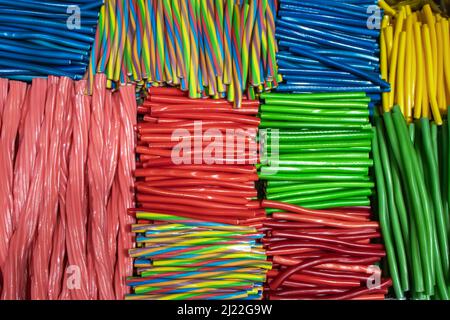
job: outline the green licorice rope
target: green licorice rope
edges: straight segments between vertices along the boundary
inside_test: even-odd
[[[433,144],[431,137],[431,131],[428,119],[421,119],[422,154],[425,159],[424,159],[426,171],[427,172],[426,179],[428,188],[431,189],[430,202],[432,207],[429,218],[432,231],[432,246],[431,250],[435,268],[434,273],[437,290],[436,295],[447,300],[449,296],[446,284],[445,277],[448,264],[448,248],[442,204],[440,197],[437,165],[435,155]]]
[[[363,103],[364,103],[368,105],[371,101],[371,98],[369,97],[363,97],[359,98],[355,98],[347,99],[344,101],[348,101],[352,103],[358,103],[356,102]],[[342,99],[328,99],[327,102],[342,102]]]
[[[411,290],[415,290],[417,292],[424,292],[423,273],[420,258],[420,254],[418,250],[418,242],[416,233],[416,229],[413,218],[409,221],[405,202],[404,195],[400,181],[400,178],[396,164],[395,164],[391,153],[390,158],[392,173],[394,196],[395,203],[400,220],[402,231],[404,238],[405,245],[409,253],[408,256],[410,267],[411,265],[412,284],[410,284]]]
[[[338,123],[333,123],[301,122],[297,122],[275,121],[270,121],[262,119],[260,124],[260,128],[264,128],[297,129],[343,129],[341,128],[350,129],[367,130],[370,128],[370,124],[360,124]]]
[[[287,181],[267,181],[266,183],[268,188],[273,187],[281,187],[297,185],[299,186],[309,184],[314,184],[314,182],[308,183],[300,183],[297,181],[289,181],[285,180]]]
[[[422,131],[422,142],[425,150],[424,155],[426,158],[426,163],[428,168],[430,185],[431,187],[431,196],[433,200],[434,215],[437,236],[439,243],[440,252],[439,256],[442,257],[443,265],[443,270],[448,271],[449,269],[449,249],[446,226],[445,222],[440,189],[439,175],[439,171],[437,167],[437,159],[435,156],[433,144],[430,134],[431,133],[428,119],[422,117],[421,121]]]
[[[441,257],[439,253],[438,242],[437,244],[436,238],[433,244],[433,249],[435,253],[434,258],[435,258],[436,272],[435,270],[436,276],[436,284],[437,290],[436,294],[438,294],[440,298],[445,300],[449,300],[449,295],[448,290],[449,290],[446,285],[446,280],[444,274],[443,266]],[[435,233],[434,232],[433,237],[437,237]]]
[[[299,190],[287,192],[283,192],[279,193],[267,192],[270,190],[266,189],[266,193],[267,199],[274,200],[280,200],[280,201],[284,198],[298,197],[303,196],[326,193],[328,192],[332,192],[346,190],[346,188],[341,188],[337,187],[333,188],[323,187],[325,188],[317,189]]]
[[[321,136],[319,134],[310,136],[302,135],[297,136],[282,134],[284,135],[270,134],[265,136],[260,140],[270,146],[271,142],[273,141],[284,144],[307,144],[312,142],[323,143],[328,143],[338,141],[342,143],[346,143],[354,141],[358,142],[365,141],[366,144],[371,142],[372,137],[364,132],[360,132],[359,134],[354,134],[350,135],[346,134],[332,134]]]
[[[361,110],[344,109],[340,108],[331,109],[304,107],[292,107],[272,105],[263,104],[260,108],[261,112],[278,113],[309,115],[325,116],[329,116],[350,117],[364,117],[368,118],[369,114],[369,109]]]
[[[442,268],[440,255],[438,245],[438,240],[436,232],[436,225],[433,212],[435,211],[431,195],[428,191],[431,187],[431,183],[429,178],[432,173],[426,165],[426,159],[423,159],[426,153],[425,148],[425,144],[423,143],[424,131],[420,129],[421,125],[420,122],[417,126],[415,143],[420,145],[416,150],[416,154],[412,154],[411,160],[412,160],[414,166],[419,168],[419,170],[415,170],[415,173],[423,206],[424,210],[425,222],[428,229],[428,233],[430,249],[431,269],[433,289],[431,292],[427,292],[427,294],[432,295],[436,293],[439,293],[446,297],[446,289],[442,287]],[[406,126],[406,121],[399,121],[397,122],[402,124],[404,129]],[[400,118],[398,114],[400,110],[396,109],[395,112],[395,117]],[[434,291],[434,287],[437,283],[438,292]],[[428,137],[429,135],[429,126],[428,128]]]
[[[415,232],[417,236],[419,248],[418,252],[420,257],[424,276],[425,291],[431,292],[432,282],[431,266],[427,234],[425,226],[425,221],[423,215],[422,206],[418,195],[419,191],[415,179],[411,162],[406,160],[410,159],[409,151],[406,142],[411,141],[408,135],[404,135],[397,137],[397,133],[393,121],[391,112],[384,112],[383,117],[389,142],[393,152],[394,157],[398,166],[401,171],[400,173],[404,181],[404,185],[407,189],[408,197],[416,228]],[[398,143],[400,139],[403,143]]]
[[[333,188],[353,188],[351,189],[360,188],[373,188],[375,183],[371,182],[336,182],[314,183],[305,183],[301,184],[293,182],[292,184],[283,185],[279,186],[272,186],[272,183],[277,181],[270,181],[267,187],[266,192],[268,194],[285,194],[291,196],[299,195],[303,193],[302,192],[320,189]]]
[[[297,150],[304,152],[308,152],[312,153],[317,152],[323,150],[331,152],[338,152],[346,150],[348,152],[370,152],[371,149],[372,148],[365,143],[348,143],[346,149],[342,143],[334,145],[332,143],[326,144],[316,144],[312,143],[309,145],[279,145],[279,152],[295,154]],[[272,152],[272,148],[268,148],[268,152]]]
[[[445,180],[447,184],[447,193],[443,196],[446,196],[448,205],[450,205],[450,188],[448,185],[448,184],[450,180],[450,156],[449,151],[450,153],[450,147],[448,147],[447,152],[447,163],[446,161],[447,169],[447,176],[444,177]],[[447,125],[447,141],[450,141],[450,125],[448,122]],[[450,224],[449,222],[448,233],[450,236]]]
[[[401,230],[397,209],[395,205],[393,185],[391,170],[388,155],[387,149],[381,125],[381,119],[377,118],[376,121],[376,130],[381,163],[384,176],[384,181],[386,192],[387,208],[386,212],[388,228],[387,232],[391,233],[391,239],[393,239],[396,250],[397,258],[402,290],[404,292],[409,291],[409,278],[407,257],[406,255],[407,249],[409,253],[409,245],[405,244],[404,237]]]
[[[311,138],[303,138],[283,137],[275,137],[271,136],[264,140],[265,146],[268,149],[272,149],[272,144],[276,143],[285,146],[293,145],[297,145],[306,149],[319,149],[323,146],[336,149],[341,149],[344,143],[346,147],[349,144],[354,147],[365,146],[370,145],[371,141],[371,137],[355,137],[353,138],[336,136],[335,138],[319,139],[315,140]],[[321,152],[330,152],[325,150]],[[315,147],[316,144],[320,147]],[[341,144],[339,147],[339,143]]]
[[[362,110],[368,110],[368,102],[356,100],[346,100],[342,101],[336,100],[287,100],[279,99],[273,98],[275,99],[266,99],[265,102],[266,105],[275,105],[289,107],[302,107],[319,108],[332,110],[337,108],[341,109]]]
[[[310,160],[319,159],[317,160],[326,159],[336,159],[340,160],[347,159],[360,160],[369,159],[369,154],[364,152],[356,152],[352,153],[344,152],[317,152],[313,154],[309,153],[298,154],[280,155],[279,158],[281,160]]]
[[[390,274],[393,281],[393,286],[397,299],[404,299],[404,293],[402,289],[394,247],[389,225],[387,214],[387,199],[383,172],[380,155],[378,139],[376,133],[373,138],[373,145],[372,149],[374,161],[374,165],[376,180],[376,184],[378,203],[378,208],[380,224],[383,234]]]
[[[419,243],[422,259],[425,281],[425,290],[428,295],[432,295],[434,291],[432,266],[433,264],[430,254],[432,247],[432,234],[429,216],[430,212],[425,188],[422,181],[417,158],[414,152],[412,144],[404,118],[398,106],[395,106],[392,114],[392,118],[395,125],[394,129],[400,142],[399,148],[402,155],[403,165],[405,168],[407,180],[407,184],[410,188],[411,199],[413,200],[413,206],[416,217],[416,226],[421,229],[418,233],[419,235]]]
[[[341,92],[339,93],[325,93],[303,94],[292,94],[270,93],[262,93],[261,96],[262,99],[272,99],[270,98],[282,99],[290,101],[297,100],[316,100],[337,99],[341,99],[350,100],[353,98],[357,99],[362,98],[367,98],[366,93],[362,92]]]
[[[336,167],[314,166],[280,166],[278,167],[263,167],[265,171],[265,174],[290,173],[299,173],[299,174],[303,173],[307,174],[318,173],[322,174],[323,173],[336,174],[334,173],[345,174],[349,173],[352,174],[364,174],[368,175],[368,167]]]
[[[350,142],[345,144],[340,143],[340,146],[336,144],[331,143],[327,143],[321,144],[319,143],[315,144],[311,143],[307,145],[287,144],[280,145],[278,152],[281,152],[285,154],[298,154],[298,152],[307,153],[312,153],[314,154],[318,152],[342,152],[340,153],[349,152],[365,152],[369,153],[371,149],[371,146],[368,146],[367,142]],[[267,148],[266,151],[269,152],[264,154],[264,157],[273,156],[276,152],[277,149]],[[320,147],[322,144],[323,148]]]
[[[408,128],[409,129],[409,133],[410,137],[412,143],[414,144],[415,140],[415,124],[413,123],[411,123]]]
[[[414,143],[414,151],[416,155],[417,162],[419,175],[422,177],[430,175],[427,173],[428,167],[424,167],[424,162],[422,156],[425,152],[423,148],[422,139],[422,134],[421,130],[420,121],[417,121],[417,125],[413,124],[410,125],[410,132],[415,128],[414,135],[411,134],[412,139],[412,143]],[[436,278],[435,267],[435,259],[434,242],[436,238],[434,236],[434,221],[429,215],[425,215],[426,222],[429,230],[427,237],[429,246],[428,248],[430,256],[431,270],[431,274],[433,282],[432,284],[434,287]],[[421,202],[428,201],[424,204],[429,206],[429,210],[432,210],[433,203],[432,202],[429,193],[427,192],[424,199],[423,198]],[[431,188],[428,184],[427,189]],[[432,294],[426,293],[430,296]],[[429,183],[426,180],[425,183]]]
[[[322,134],[326,136],[332,136],[338,134],[351,134],[360,133],[360,130],[348,129],[342,129],[320,130],[285,130],[273,129],[269,128],[262,131],[262,133],[268,136],[274,135],[276,133],[280,136],[292,136],[296,137],[299,136],[303,136],[307,137],[312,135],[313,136],[317,136]],[[365,134],[371,134],[369,132]]]
[[[284,150],[282,154],[277,154],[276,150],[272,151],[271,147],[269,150],[264,150],[261,154],[261,163],[265,163],[268,161],[276,161],[278,156],[278,159],[290,159],[287,157],[292,156],[294,158],[301,154],[302,156],[308,154],[313,156],[324,151],[321,149],[303,149],[299,151],[299,153],[294,150]],[[326,149],[326,153],[338,153],[345,154],[346,151],[349,155],[349,159],[351,154],[356,153],[365,153],[369,154],[368,148],[367,146],[363,147],[347,147],[343,146],[340,148],[334,148]],[[277,153],[280,153],[279,149]]]
[[[442,264],[442,260],[440,254],[438,244],[437,235],[435,231],[436,227],[434,219],[431,220],[432,228],[432,260],[433,258],[435,268],[433,272],[435,282],[434,283],[437,288],[436,292],[433,292],[434,296],[433,299],[442,299],[449,300],[448,288],[446,286],[444,273]]]
[[[261,153],[261,162],[264,166],[272,163],[276,164],[280,161],[289,162],[311,162],[314,160],[310,160],[302,156],[307,155],[311,155],[310,159],[315,155],[323,151],[323,149],[302,148],[296,152],[294,148],[290,147],[285,147],[281,150],[273,150],[270,148]],[[354,147],[343,148],[329,148],[325,149],[325,152],[332,153],[342,153],[347,152],[351,154],[364,152],[369,153],[370,151],[368,146],[352,146]],[[329,162],[333,164],[330,166],[337,166],[332,163],[345,162],[345,159],[339,158],[331,158],[327,159],[319,157],[317,162]],[[354,159],[353,163],[355,164],[359,162],[362,163],[366,159],[359,159],[353,158],[349,156],[347,159]],[[277,155],[277,151],[282,154]],[[365,165],[357,165],[360,166],[367,166]],[[297,156],[302,155],[299,157]]]
[[[411,150],[410,155],[410,159],[415,170],[413,170],[419,191],[419,198],[422,204],[423,209],[422,213],[424,217],[426,232],[428,240],[428,248],[430,257],[431,273],[431,289],[428,289],[426,281],[425,284],[426,294],[430,295],[434,295],[435,292],[434,287],[437,282],[439,291],[441,291],[441,284],[438,283],[441,277],[440,273],[442,272],[440,264],[440,260],[437,241],[437,237],[435,231],[436,226],[435,226],[433,214],[433,203],[429,192],[427,191],[430,187],[428,181],[425,181],[424,177],[429,175],[428,169],[425,165],[422,157],[425,153],[422,138],[423,133],[420,129],[420,123],[416,125],[415,142],[419,147],[415,149],[412,143],[406,145]],[[393,117],[400,132],[404,132],[408,130],[405,119],[401,116],[401,112],[398,107],[394,109]],[[439,266],[437,265],[436,261],[439,261]]]
[[[279,121],[307,123],[331,123],[344,125],[349,124],[356,124],[363,125],[368,123],[369,121],[368,117],[348,117],[344,116],[336,117],[338,116],[306,115],[297,115],[281,113],[271,112],[265,112],[261,113],[260,117],[262,121]]]
[[[401,228],[405,243],[409,243],[410,235],[410,225],[407,211],[403,192],[397,165],[394,160],[392,154],[388,150],[389,163],[390,161],[393,186],[393,190],[395,190],[394,195],[395,206],[396,206],[399,217]]]
[[[422,139],[423,134],[420,121],[417,121],[415,127],[416,129],[414,145],[416,153],[416,157],[412,158],[413,161],[416,161],[419,168],[417,176],[418,184],[421,190],[425,189],[421,195],[424,208],[425,216],[426,225],[428,226],[429,232],[428,238],[430,239],[429,243],[431,260],[433,283],[435,286],[436,282],[436,267],[435,263],[436,259],[435,255],[440,253],[434,249],[438,246],[436,246],[437,238],[435,229],[436,227],[433,214],[434,210],[434,204],[432,200],[431,194],[427,191],[431,189],[430,181],[428,178],[431,174],[429,168],[426,164],[425,153],[425,147]],[[432,291],[434,295],[436,292]]]
[[[289,174],[287,173],[279,174],[281,173],[271,174],[272,173],[266,174],[262,169],[259,177],[263,180],[273,180],[284,181],[282,180],[291,181],[331,181],[362,182],[370,180],[367,175],[352,174],[311,174],[293,173]]]
[[[301,205],[305,203],[316,202],[321,202],[325,201],[341,199],[357,197],[366,197],[372,195],[372,191],[369,189],[358,189],[354,190],[342,190],[327,192],[312,194],[314,195],[298,196],[284,198],[280,201]],[[273,200],[270,196],[269,199]]]
[[[424,286],[423,271],[420,258],[420,254],[415,222],[413,218],[410,220],[411,232],[409,232],[409,240],[412,252],[410,256],[411,260],[412,269],[411,271],[414,282],[413,283],[412,294],[417,296],[422,295],[428,297],[424,293]],[[403,197],[403,192],[400,180],[399,168],[395,162],[392,152],[391,151],[390,157],[393,168],[394,182],[396,185],[395,189],[396,203],[400,217],[402,218],[402,225],[406,225],[408,223],[408,219],[406,211],[406,206]],[[415,126],[412,122],[409,127],[409,134],[412,144],[415,140]],[[408,194],[406,191],[405,195],[408,199]],[[412,203],[409,200],[408,203]]]
[[[318,141],[316,142],[312,141],[288,142],[284,142],[280,141],[280,143],[277,147],[280,152],[285,151],[290,151],[313,150],[318,150],[325,149],[324,151],[331,149],[336,150],[340,150],[344,146],[348,148],[361,148],[361,151],[365,151],[370,152],[370,140],[353,140],[347,141],[337,139],[333,141]],[[272,144],[270,141],[267,147],[267,151],[272,150]]]
[[[268,132],[266,136],[266,141],[270,142],[271,140],[276,139],[281,143],[286,142],[293,142],[316,141],[314,142],[323,141],[328,141],[339,140],[343,141],[354,140],[369,140],[372,138],[369,132],[362,132],[340,133],[321,133],[319,132],[314,134],[308,133],[310,134],[288,134],[284,132],[278,133]]]
[[[277,165],[284,166],[320,166],[337,167],[341,166],[362,167],[370,167],[373,165],[373,161],[368,159],[360,160],[351,160],[344,159],[340,160],[320,160],[316,161],[310,160],[301,161],[291,160],[269,160],[268,163],[269,166],[273,166]]]
[[[413,268],[412,270],[412,274],[414,281],[412,285],[413,294],[424,293],[424,287],[423,270],[420,259],[420,252],[417,234],[417,227],[413,218],[411,221],[411,230],[410,235],[412,263]]]
[[[431,136],[434,152],[435,153],[436,165],[438,165],[439,154],[438,141],[438,131],[437,124],[434,122],[432,122],[431,125]]]
[[[448,192],[448,172],[449,168],[448,166],[449,156],[448,151],[449,153],[449,148],[448,143],[449,145],[448,128],[448,123],[446,120],[443,125],[439,128],[440,132],[439,136],[441,141],[437,144],[441,147],[441,160],[440,162],[441,166],[440,170],[441,184],[441,190],[442,198],[444,209],[444,214],[447,233],[447,238],[450,238],[450,221],[449,204],[447,196]]]

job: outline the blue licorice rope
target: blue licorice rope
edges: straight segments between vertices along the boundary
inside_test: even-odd
[[[313,14],[307,12],[295,11],[289,11],[289,6],[284,5],[280,5],[279,16],[284,17],[301,18],[318,21],[328,22],[339,23],[343,25],[358,27],[366,27],[367,21],[363,19],[357,19],[333,16],[329,15],[325,15]]]
[[[15,53],[0,50],[0,58],[15,59],[20,61],[33,62],[37,62],[42,64],[55,65],[70,65],[72,60],[60,58],[51,58],[41,57],[33,55],[29,55],[15,52]]]
[[[277,90],[281,92],[309,93],[326,92],[366,92],[371,100],[371,110],[380,100],[380,94],[390,90],[389,84],[381,79],[380,74],[379,46],[378,41],[380,31],[376,29],[370,29],[367,24],[372,12],[368,8],[377,4],[376,0],[323,0],[319,1],[311,0],[279,0],[279,8],[276,21],[276,36],[279,47],[277,58],[280,73],[284,79]]]
[[[327,70],[331,68],[324,65],[318,61],[310,58],[296,56],[296,55],[291,53],[279,52],[277,55],[278,61],[285,60],[294,63],[298,63],[298,65],[308,65],[317,69]],[[372,72],[375,71],[375,66],[368,63],[361,62],[359,63],[354,60],[348,60],[350,66],[363,70]],[[343,62],[346,60],[340,60]]]
[[[339,35],[317,29],[309,28],[302,25],[295,21],[280,19],[277,22],[277,28],[276,33],[280,34],[280,29],[286,32],[295,34],[297,37],[316,42],[324,46],[335,46],[354,51],[372,52],[376,47],[375,43],[357,39],[350,38],[350,35]]]
[[[344,86],[337,84],[330,84],[324,85],[320,83],[292,83],[288,84],[279,84],[279,87],[277,89],[278,92],[284,92],[307,93],[312,93],[335,92],[359,92],[374,93],[378,93],[383,90],[379,87],[373,86]]]
[[[289,75],[293,75],[293,76],[297,75],[302,76],[308,76],[329,77],[338,77],[344,79],[359,79],[353,75],[349,73],[345,72],[330,70],[318,70],[300,69],[296,68],[292,69],[288,68],[279,68],[279,72],[283,74],[284,76]]]
[[[13,40],[43,40],[52,43],[63,45],[69,48],[81,49],[83,52],[87,52],[91,46],[87,43],[82,42],[75,40],[69,40],[58,36],[52,35],[33,32],[8,32],[0,31],[0,38],[8,39]]]
[[[334,84],[354,86],[354,85],[361,86],[370,86],[372,82],[361,80],[348,79],[337,77],[331,77],[325,76],[321,77],[317,76],[307,76],[303,75],[299,76],[285,75],[284,74],[283,79],[293,84],[296,83],[329,83],[331,80]]]
[[[306,18],[299,16],[301,17],[288,17],[282,18],[288,21],[293,21],[300,24],[304,26],[308,26],[314,28],[319,27],[317,28],[332,29],[345,33],[360,35],[364,35],[372,37],[379,37],[379,30],[374,30],[366,29],[359,27],[353,27],[345,25],[340,24],[335,22],[316,20]]]
[[[362,78],[371,81],[376,85],[378,85],[381,87],[389,87],[388,83],[387,83],[380,78],[379,75],[371,74],[360,70],[349,65],[343,63],[315,53],[308,47],[300,44],[284,42],[279,42],[286,46],[290,47],[290,51],[296,54],[309,58],[317,60],[322,63],[331,67],[341,70],[349,72]]]
[[[64,52],[57,52],[49,50],[38,50],[39,48],[35,45],[27,43],[14,44],[14,42],[9,40],[0,39],[0,50],[12,52],[18,52],[26,54],[44,57],[51,58],[62,58],[64,57],[74,61],[82,61],[86,59],[86,56],[72,53]]]
[[[356,6],[350,7],[351,5],[347,4],[339,3],[335,1],[322,1],[318,2],[316,1],[308,2],[310,1],[286,0],[280,0],[280,3],[290,4],[294,6],[308,7],[310,8],[334,12],[335,14],[353,17],[362,18],[367,18],[368,14],[366,12],[367,9],[363,9],[360,5]],[[355,9],[355,7],[358,8],[360,9]]]
[[[103,2],[102,0],[94,0],[86,2],[82,1],[71,1],[68,3],[61,3],[61,1],[56,2],[48,1],[40,1],[18,0],[10,1],[12,0],[0,0],[0,4],[2,7],[15,8],[21,8],[29,10],[31,9],[42,12],[55,13],[66,14],[68,6],[74,5],[78,5],[84,16],[84,11],[86,11],[86,16],[90,13],[88,12],[96,9],[97,13]]]
[[[54,67],[41,65],[41,64],[30,63],[3,58],[0,61],[0,66],[5,67],[10,67],[14,69],[18,69],[22,68],[26,70],[35,72],[44,76],[47,75],[63,76],[67,77],[71,77],[72,75],[64,71]]]
[[[82,79],[86,71],[95,35],[100,8],[103,4],[104,0],[0,0],[0,76],[15,80],[30,81],[35,77],[45,77],[49,75],[64,76],[77,80]],[[72,11],[68,10],[69,6],[76,6],[80,9],[81,17],[79,26],[72,30],[67,27],[68,19],[72,16]]]

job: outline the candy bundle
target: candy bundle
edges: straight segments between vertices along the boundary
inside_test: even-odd
[[[424,118],[408,126],[399,107],[395,106],[392,112],[385,112],[382,118],[377,119],[377,129],[373,148],[377,188],[378,210],[387,252],[389,270],[392,277],[396,296],[401,299],[410,293],[413,299],[449,299],[448,284],[449,256],[448,245],[449,208],[448,177],[449,168],[448,145],[448,123],[440,127]]]
[[[393,7],[384,5],[389,16],[383,18],[382,30],[380,39],[382,76],[390,82],[392,89],[390,93],[383,94],[383,116],[376,119],[376,133],[373,147],[379,216],[387,252],[387,260],[396,297],[402,299],[409,296],[415,299],[449,299],[448,282],[449,263],[448,172],[448,123],[445,118],[450,100],[450,71],[447,57],[449,53],[449,28],[448,19],[442,16],[438,7],[431,2],[427,3],[405,1]]]
[[[268,93],[262,95],[264,102],[261,106],[261,128],[266,129],[262,144],[264,152],[261,157],[262,161],[259,172],[260,179],[267,181],[266,195],[268,199],[281,201],[316,209],[357,206],[370,206],[369,198],[373,185],[369,177],[369,169],[372,165],[369,155],[371,148],[371,134],[368,108],[369,98],[363,93],[286,94]]]
[[[279,84],[278,91],[285,92],[305,93],[310,92],[366,92],[371,94],[372,102],[380,101],[379,93],[389,90],[389,85],[380,78],[378,37],[381,14],[379,9],[374,1],[355,1],[347,0],[318,2],[309,0],[304,1],[286,0],[280,0],[280,6],[276,23],[276,36],[279,42],[278,64],[285,83]]]
[[[178,89],[150,88],[148,98],[138,110],[143,116],[137,127],[139,140],[136,151],[139,155],[139,164],[135,174],[138,179],[136,187],[138,206],[136,217],[143,222],[132,229],[138,234],[136,241],[138,248],[131,251],[140,278],[129,280],[136,293],[129,298],[242,298],[261,298],[261,284],[264,280],[264,270],[270,267],[261,246],[258,242],[263,235],[256,230],[261,228],[265,215],[256,196],[255,182],[258,178],[254,164],[258,161],[257,138],[259,119],[254,116],[258,113],[258,101],[243,100],[241,109],[235,109],[231,103],[225,100],[199,99],[190,99],[185,92]],[[208,285],[218,289],[216,293],[209,295]],[[166,266],[182,268],[178,269],[159,269]],[[227,270],[236,270],[226,276]],[[161,294],[165,292],[171,293],[167,296]]]
[[[5,180],[0,189],[0,200],[3,211],[0,217],[0,260],[2,299],[122,299],[127,290],[125,278],[132,273],[132,262],[125,251],[133,246],[132,239],[128,229],[133,220],[127,213],[127,209],[133,205],[133,181],[132,172],[134,168],[134,124],[136,117],[135,89],[131,86],[121,88],[116,94],[106,90],[106,77],[99,75],[96,79],[92,98],[84,95],[87,85],[86,81],[74,82],[68,78],[34,79],[30,86],[25,83],[0,79],[1,151],[0,155],[1,173]]]
[[[276,86],[278,81],[276,58],[277,46],[274,37],[276,4],[276,0],[249,0],[245,1],[225,0],[194,0],[190,1],[168,0],[107,0],[100,14],[99,30],[96,41],[98,45],[94,51],[89,73],[91,78],[95,73],[106,73],[111,83],[126,83],[132,81],[140,84],[180,86],[183,91],[188,91],[191,98],[199,98],[206,95],[217,98],[227,96],[229,101],[234,101],[238,106],[246,89],[250,95]]]
[[[262,299],[262,286],[266,279],[265,274],[271,266],[270,262],[266,261],[266,255],[259,241],[264,235],[252,227],[232,225],[190,219],[177,216],[139,211],[135,214],[140,223],[133,226],[132,230],[137,233],[136,243],[138,247],[130,251],[130,255],[135,258],[135,265],[138,277],[130,278],[128,282],[134,289],[135,294],[129,295],[126,299],[163,299],[167,300],[180,299]]]
[[[393,11],[394,16],[385,16],[383,20],[382,31],[380,39],[381,53],[382,75],[384,79],[389,80],[392,89],[390,93],[383,94],[383,110],[388,111],[395,105],[399,105],[404,115],[409,121],[423,117],[433,119],[438,125],[442,124],[442,117],[447,114],[447,108],[450,102],[450,50],[449,21],[438,13],[433,13],[430,5],[425,5],[422,10],[413,12],[408,5],[399,7],[398,12]]]
[[[385,254],[383,245],[373,242],[380,237],[378,222],[370,221],[370,210],[362,209],[322,210],[311,210],[280,202],[263,200],[262,207],[283,210],[274,214],[264,224],[267,235],[263,241],[268,255],[273,261],[273,269],[268,272],[268,282],[265,294],[270,300],[291,299],[323,299],[344,300],[352,299],[383,300],[391,284],[390,280],[381,278],[381,271],[378,265],[381,259]]]

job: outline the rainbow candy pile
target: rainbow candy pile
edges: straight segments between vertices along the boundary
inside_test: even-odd
[[[190,98],[199,98],[206,95],[217,98],[227,96],[229,101],[234,101],[239,104],[245,91],[252,97],[255,92],[260,92],[277,86],[278,78],[276,63],[277,46],[274,37],[276,4],[276,0],[249,0],[245,1],[227,0],[194,0],[190,1],[170,0],[107,0],[101,10],[95,48],[89,70],[89,79],[96,73],[105,73],[110,81],[110,86],[119,83],[135,82],[142,86],[147,84],[153,86],[163,85],[180,86],[182,90],[189,91]]]
[[[137,248],[130,250],[130,255],[136,259],[134,265],[139,276],[129,278],[128,283],[134,290],[134,294],[127,295],[125,299],[139,300],[147,299],[151,300],[162,299],[168,300],[213,299],[261,299],[266,271],[271,268],[271,262],[266,261],[266,256],[262,246],[258,241],[263,237],[263,233],[259,232],[253,227],[230,225],[185,218],[172,215],[152,213],[139,210],[136,214],[139,223],[132,226],[132,231],[136,233]]]

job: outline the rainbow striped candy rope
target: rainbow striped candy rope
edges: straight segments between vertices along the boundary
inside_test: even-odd
[[[125,298],[132,300],[157,299],[262,299],[262,286],[266,279],[266,272],[271,269],[272,264],[268,261],[262,246],[259,241],[264,235],[256,229],[251,227],[230,225],[185,218],[180,216],[142,211],[137,211],[136,216],[138,223],[132,226],[132,230],[136,235],[136,248],[130,249],[130,256],[136,258],[134,264],[137,276],[128,278],[127,283],[132,288],[134,293]]]
[[[86,75],[87,79],[92,79],[95,73],[105,73],[109,81],[108,85],[113,88],[119,85],[131,82],[137,84],[137,89],[153,86],[179,86],[183,91],[188,91],[191,98],[200,98],[206,96],[214,98],[222,98],[226,97],[238,107],[246,94],[250,98],[255,98],[257,94],[276,87],[281,79],[278,75],[276,59],[277,45],[275,38],[275,13],[277,5],[277,0],[192,0],[188,1],[172,0],[106,0],[100,12],[99,23],[99,30],[96,35],[96,43],[92,51],[89,70]]]

